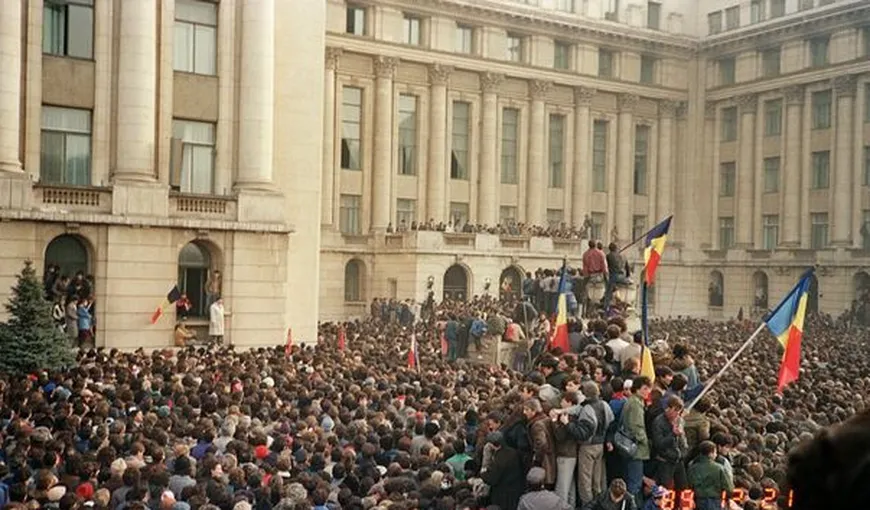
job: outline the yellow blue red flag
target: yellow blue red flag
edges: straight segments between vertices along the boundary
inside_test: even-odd
[[[811,267],[801,278],[795,287],[789,292],[778,306],[768,315],[764,321],[767,327],[785,349],[778,377],[778,391],[782,390],[786,385],[798,379],[800,364],[800,350],[803,333],[803,329],[807,306],[808,294],[814,271]]]
[[[655,273],[661,259],[666,243],[668,233],[673,216],[671,215],[664,220],[649,231],[645,238],[645,245],[644,255],[645,267],[645,281],[648,286],[653,284]]]
[[[550,349],[560,348],[564,353],[570,351],[567,319],[568,315],[567,304],[567,297],[569,290],[567,278],[567,260],[564,259],[558,288],[557,311],[555,323],[550,340]]]

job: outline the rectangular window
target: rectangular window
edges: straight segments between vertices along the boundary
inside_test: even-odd
[[[654,2],[650,1],[647,5],[648,5],[648,13],[647,11],[648,18],[647,23],[647,27],[656,30],[660,30],[661,24],[661,2]]]
[[[799,0],[798,9],[801,11],[811,9],[814,7],[814,0]]]
[[[399,174],[404,175],[415,175],[417,172],[417,97],[412,95],[400,94],[398,108],[398,156],[399,160],[398,169]]]
[[[779,219],[778,215],[764,215],[762,219],[762,248],[765,250],[775,250],[778,245],[778,239]]]
[[[599,56],[598,75],[602,77],[610,78],[614,76],[614,54],[612,51],[605,49],[599,49],[598,56]]]
[[[43,25],[42,44],[44,53],[54,55],[89,59],[93,58],[94,20],[93,0],[67,0],[62,2],[44,2],[43,11]]]
[[[593,212],[590,216],[591,221],[592,225],[591,230],[591,239],[599,240],[603,239],[606,217],[605,213]]]
[[[718,12],[708,13],[708,30],[710,34],[719,34],[722,30],[722,11],[716,11]]]
[[[173,67],[176,71],[207,75],[215,75],[217,67],[217,4],[208,1],[178,0],[176,2],[173,47]]]
[[[734,244],[734,221],[733,217],[719,217],[719,248],[722,250],[727,250],[732,248]]]
[[[870,186],[870,145],[864,147],[864,181],[863,186]]]
[[[635,142],[634,165],[634,194],[639,195],[645,195],[647,192],[647,185],[650,127],[638,124],[635,128]]]
[[[549,188],[562,188],[564,185],[564,159],[565,125],[565,116],[553,114],[549,118],[549,165],[550,169],[549,176]]]
[[[764,168],[764,193],[774,193],[779,191],[780,173],[781,159],[777,156],[775,157],[771,157],[765,158],[763,162]]]
[[[780,136],[782,131],[782,99],[776,99],[774,100],[769,100],[764,102],[765,128],[765,136]]]
[[[863,46],[863,56],[870,57],[870,26],[866,26],[861,29]]]
[[[734,57],[726,57],[718,60],[719,77],[720,85],[727,85],[734,84],[736,80],[736,62]]]
[[[785,0],[770,0],[770,18],[776,18],[781,17],[785,15]]]
[[[181,170],[180,175],[170,177],[170,182],[182,192],[198,194],[214,194],[215,124],[211,123],[173,119],[173,138],[182,140]]]
[[[460,53],[469,54],[473,53],[474,45],[473,46],[474,32],[474,28],[469,26],[457,25],[456,32],[456,51]]]
[[[507,36],[507,52],[506,57],[508,61],[517,62],[521,62],[523,58],[523,37],[519,35],[509,33]]]
[[[726,30],[730,30],[734,29],[739,28],[740,24],[740,13],[739,6],[735,6],[730,8],[725,9]]]
[[[91,172],[91,112],[87,110],[42,106],[40,183],[86,186],[90,184]]]
[[[453,101],[452,127],[451,168],[451,179],[468,180],[469,147],[470,131],[470,104],[466,102]]]
[[[651,84],[655,82],[656,59],[654,57],[643,55],[640,62],[640,83]]]
[[[518,180],[518,162],[517,160],[518,154],[519,110],[511,108],[504,108],[502,115],[501,180],[505,184],[517,184]]]
[[[605,9],[604,19],[610,21],[619,21],[619,0],[606,0],[604,11]]]
[[[574,0],[556,0],[555,9],[564,12],[574,12]]]
[[[361,36],[366,35],[366,8],[360,6],[348,5],[346,12],[346,33]]]
[[[416,200],[410,199],[397,199],[396,210],[396,223],[397,231],[403,231],[410,227],[411,224],[416,221]]]
[[[769,77],[778,76],[781,71],[781,47],[776,47],[774,48],[770,48],[763,50],[761,54],[762,66],[762,77]]]
[[[552,209],[548,208],[546,211],[546,217],[547,225],[551,228],[559,228],[564,221],[564,214],[562,209]]]
[[[721,197],[733,197],[735,193],[736,169],[736,162],[726,162],[720,164],[720,172],[719,195]]]
[[[570,44],[557,41],[554,44],[554,68],[559,69],[566,70],[570,68],[571,48]]]
[[[721,110],[721,142],[729,142],[737,140],[737,124],[738,114],[737,107],[729,107]]]
[[[809,41],[810,55],[810,63],[811,67],[820,67],[828,64],[829,54],[829,48],[830,36],[821,36],[813,38]]]
[[[632,239],[638,239],[646,233],[647,229],[647,217],[644,215],[635,215],[632,219]]]
[[[829,187],[830,165],[830,151],[818,151],[812,153],[812,189],[826,189]]]
[[[750,4],[750,23],[756,23],[760,22],[764,20],[764,0],[752,0]]]
[[[420,45],[421,41],[421,27],[422,23],[420,18],[412,15],[405,14],[403,20],[403,35],[405,44],[414,45]]]
[[[592,186],[594,192],[607,192],[607,158],[608,132],[609,126],[607,120],[595,120],[593,126],[593,146],[592,173],[593,181]]]
[[[450,202],[449,206],[450,208],[450,218],[454,224],[459,226],[464,225],[469,222],[469,204],[462,202]]]
[[[340,194],[340,211],[339,224],[341,233],[345,234],[358,235],[361,233],[361,201],[362,197],[360,195]]]
[[[810,215],[811,217],[811,249],[825,249],[828,245],[828,213],[814,213]]]
[[[361,141],[362,119],[362,89],[354,87],[344,87],[342,92],[341,151],[341,168],[348,170],[361,170]]]
[[[517,207],[513,206],[500,206],[499,211],[499,220],[501,225],[509,225],[515,223],[517,219]]]
[[[812,129],[828,129],[831,127],[832,103],[832,95],[831,90],[812,92]]]

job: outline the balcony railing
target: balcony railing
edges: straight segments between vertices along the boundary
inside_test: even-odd
[[[64,212],[83,212],[100,213],[111,212],[111,190],[107,188],[93,187],[74,187],[45,184],[35,184],[34,189],[36,201],[43,209]]]
[[[219,219],[231,221],[235,219],[236,213],[235,201],[231,197],[170,193],[170,207],[171,215],[177,217],[191,217],[207,219]]]

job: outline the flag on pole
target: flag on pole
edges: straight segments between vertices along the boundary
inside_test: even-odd
[[[174,304],[181,298],[181,292],[176,284],[167,294],[163,301],[154,312],[151,317],[151,325],[156,324],[163,314],[166,308]]]
[[[782,301],[764,320],[766,326],[784,348],[784,353],[778,377],[777,390],[781,391],[788,384],[798,379],[800,363],[800,349],[803,333],[803,327],[808,298],[808,290],[815,270],[811,268],[805,272],[797,284],[785,297]]]
[[[654,365],[649,347],[648,320],[648,285],[645,277],[641,284],[641,322],[643,341],[641,355],[641,366],[640,375],[648,377],[651,381],[655,381],[655,370]]]
[[[648,232],[645,239],[644,262],[645,260],[645,284],[652,285],[654,281],[655,273],[661,259],[666,243],[668,233],[673,216],[671,215],[661,222]]]
[[[567,295],[569,291],[567,276],[567,259],[564,259],[558,289],[557,311],[555,323],[550,340],[550,349],[559,348],[564,352],[570,352],[568,327],[567,322]]]
[[[345,328],[343,325],[339,327],[338,338],[337,337],[338,350],[342,352],[346,350],[346,335]]]
[[[408,368],[418,370],[419,372],[419,358],[418,347],[416,337],[416,333],[412,331],[411,338],[411,343],[410,348],[408,352],[408,357],[407,362],[408,364]]]
[[[286,337],[285,352],[285,356],[288,357],[291,355],[293,342],[292,333],[292,328],[288,328]]]

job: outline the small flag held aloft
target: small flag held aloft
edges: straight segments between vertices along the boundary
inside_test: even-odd
[[[163,314],[166,308],[176,303],[180,299],[182,294],[177,285],[175,285],[167,294],[163,301],[154,312],[151,317],[151,324],[156,324]]]

